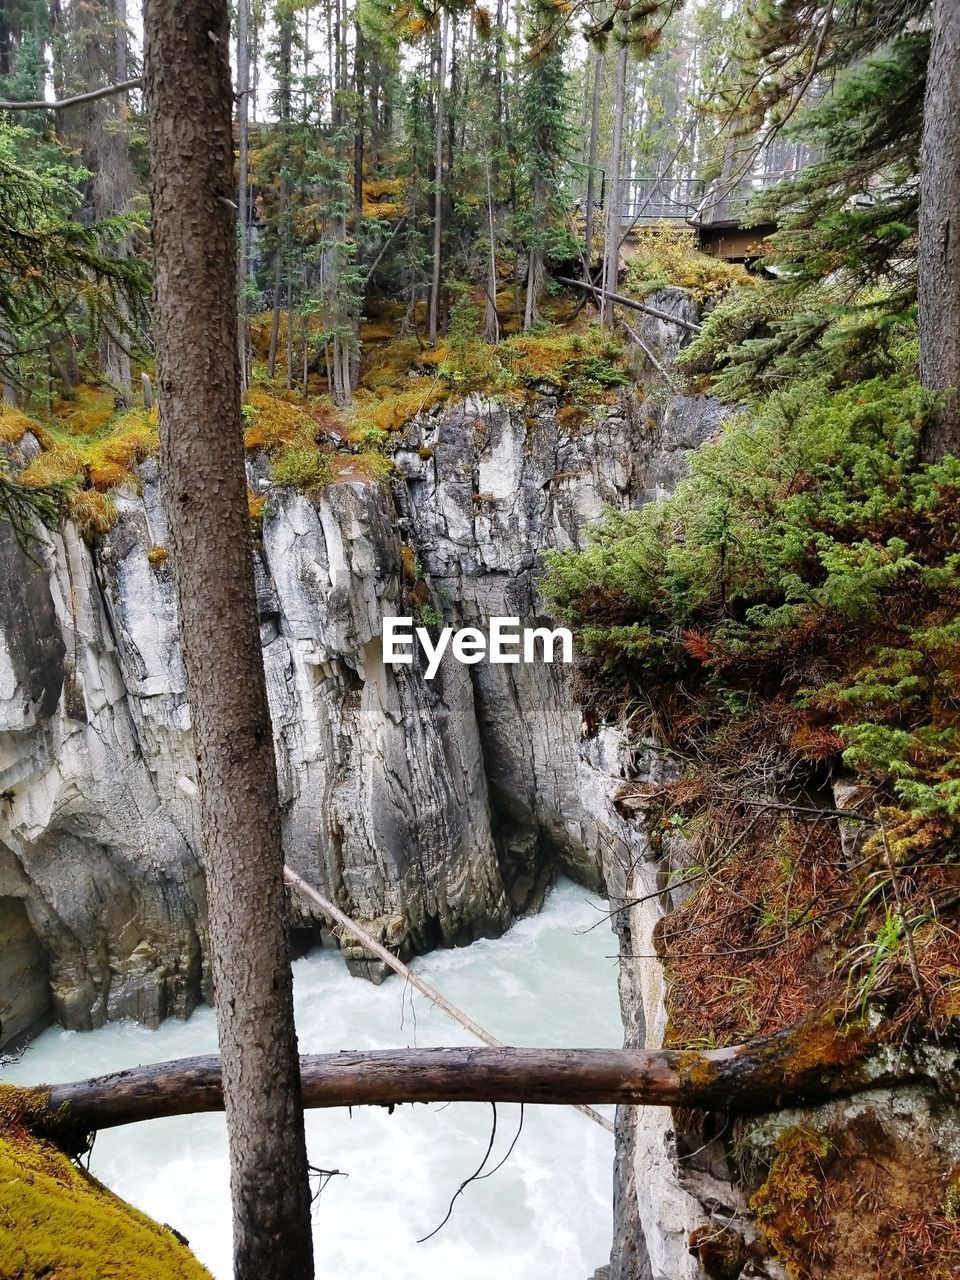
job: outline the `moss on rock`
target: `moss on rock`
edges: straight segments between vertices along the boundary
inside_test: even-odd
[[[32,1136],[16,1119],[28,1114],[35,1091],[3,1089],[0,1098],[0,1233],[0,1280],[161,1280],[210,1280],[210,1274],[170,1228],[161,1226],[123,1201],[73,1162],[55,1146]]]

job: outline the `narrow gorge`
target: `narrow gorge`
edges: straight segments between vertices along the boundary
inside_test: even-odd
[[[955,0],[496,0],[197,0],[0,0],[0,1280],[488,1280],[960,1280],[960,241],[960,10]],[[494,648],[500,626],[524,635],[517,657]]]
[[[268,498],[256,564],[261,630],[283,803],[285,853],[291,866],[402,956],[500,933],[516,913],[535,909],[558,869],[618,901],[657,881],[642,830],[616,810],[618,789],[657,766],[616,728],[588,726],[573,692],[570,670],[559,664],[463,666],[448,660],[430,683],[418,668],[385,666],[379,649],[383,617],[434,608],[458,626],[501,615],[532,622],[545,616],[538,590],[544,548],[574,549],[606,508],[630,509],[674,487],[689,451],[716,432],[726,413],[717,401],[631,387],[592,414],[563,415],[557,387],[544,382],[519,407],[472,395],[415,417],[395,444],[393,485],[346,477],[311,496],[274,486],[253,456],[250,485]],[[204,889],[197,851],[196,783],[172,581],[160,549],[168,544],[155,461],[138,467],[142,492],[119,494],[115,526],[91,548],[70,523],[47,541],[38,566],[3,526],[4,569],[15,588],[3,596],[2,910],[15,923],[0,957],[3,990],[13,994],[2,1018],[3,1044],[14,1045],[52,1019],[79,1030],[130,1017],[151,1025],[187,1014],[210,993],[204,957]],[[631,1042],[656,1007],[656,979],[646,974],[651,1008],[623,988]],[[295,925],[318,942],[326,926],[300,903],[291,903]],[[689,321],[696,311],[681,290],[652,300]],[[346,947],[351,970],[379,980],[384,974],[359,948]],[[14,465],[27,465],[37,448],[29,431],[8,453]],[[653,320],[648,337],[670,352],[678,330]]]
[[[463,666],[447,659],[432,682],[419,666],[385,666],[381,649],[383,617],[410,614],[464,626],[507,615],[532,624],[550,616],[539,591],[545,549],[576,550],[604,512],[630,510],[673,490],[698,446],[716,436],[731,410],[709,396],[684,395],[643,374],[590,412],[564,411],[561,389],[546,379],[517,404],[472,393],[416,415],[393,441],[394,480],[386,483],[353,475],[349,455],[338,482],[306,495],[273,483],[257,450],[248,462],[251,490],[267,499],[255,559],[259,611],[283,807],[285,856],[297,871],[402,957],[500,934],[517,914],[535,910],[558,871],[607,896],[620,952],[620,994],[626,1046],[655,1047],[663,1042],[668,1011],[654,927],[685,896],[683,831],[651,839],[642,801],[680,774],[660,742],[615,721],[599,723],[578,703],[576,669],[557,664]],[[131,1017],[149,1026],[187,1014],[209,995],[202,874],[197,853],[196,778],[175,607],[156,461],[138,465],[139,491],[118,492],[116,524],[91,546],[69,521],[32,556],[2,526],[4,571],[16,588],[3,596],[1,839],[4,933],[0,972],[8,1001],[2,1017],[3,1044],[13,1048],[52,1020],[80,1030]],[[623,1107],[618,1117],[610,1280],[682,1280],[715,1275],[785,1275],[759,1244],[743,1180],[731,1164],[723,1127],[678,1128],[668,1109]],[[738,1158],[768,1168],[781,1134],[826,1121],[853,1141],[877,1131],[896,1160],[915,1158],[910,1135],[928,1132],[929,1090],[901,1091],[884,1121],[886,1098],[868,1093],[824,1109],[768,1117],[740,1135]],[[642,338],[664,361],[674,361],[683,329],[646,317]],[[329,938],[324,920],[291,899],[292,920],[304,947]],[[682,289],[651,296],[655,308],[693,324],[697,308]],[[343,943],[351,972],[380,981],[386,970],[348,940]],[[960,1150],[960,1116],[939,1123],[940,1162]],[[6,451],[14,467],[28,465],[38,446],[30,431]],[[844,809],[855,799],[849,780],[823,806]]]

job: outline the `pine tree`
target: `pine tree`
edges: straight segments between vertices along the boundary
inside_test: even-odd
[[[691,371],[708,371],[725,348],[718,385],[725,396],[751,395],[782,385],[786,378],[827,370],[838,383],[895,369],[898,351],[915,327],[917,294],[916,249],[921,187],[919,146],[930,35],[919,20],[927,6],[914,0],[889,0],[874,8],[850,0],[842,5],[775,5],[754,30],[721,100],[740,101],[739,131],[754,141],[746,156],[756,155],[757,142],[779,127],[808,146],[814,158],[791,180],[776,185],[754,199],[747,212],[753,222],[777,222],[767,262],[776,272],[776,282],[751,300],[738,300],[709,321],[710,341],[684,357]],[[819,84],[819,102],[800,105]]]

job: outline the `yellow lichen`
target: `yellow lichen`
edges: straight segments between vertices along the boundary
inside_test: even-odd
[[[169,558],[169,551],[163,546],[158,545],[150,547],[147,553],[147,559],[151,566],[157,568],[163,566]]]

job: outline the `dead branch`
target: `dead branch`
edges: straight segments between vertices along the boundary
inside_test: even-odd
[[[142,79],[138,77],[64,99],[49,101],[44,100],[22,101],[0,101],[0,110],[9,111],[28,111],[45,110],[58,111],[77,105],[137,89],[142,88]]]
[[[649,315],[693,333],[698,333],[702,332],[702,326],[616,293],[610,293],[609,296],[615,304],[624,306]],[[556,276],[556,282],[562,285],[586,291],[594,295],[599,295],[600,290],[584,281],[571,278]]]

